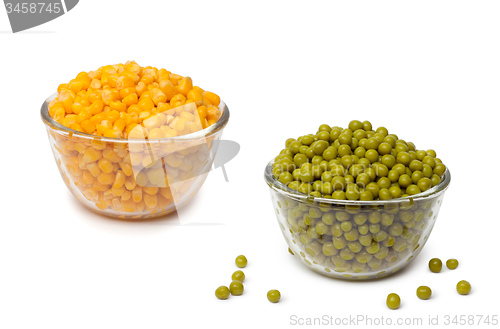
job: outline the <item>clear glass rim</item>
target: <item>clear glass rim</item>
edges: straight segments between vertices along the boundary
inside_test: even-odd
[[[158,139],[127,139],[98,136],[74,130],[64,126],[50,117],[48,105],[51,101],[57,97],[58,93],[54,93],[45,100],[41,107],[41,117],[45,125],[53,129],[55,129],[86,139],[98,139],[103,142],[118,143],[136,143],[169,141],[173,142],[194,140],[207,137],[212,135],[223,129],[227,125],[230,115],[229,109],[222,100],[219,107],[222,113],[218,121],[212,125],[204,129],[188,134],[180,136]]]
[[[412,196],[401,198],[386,200],[360,201],[361,200],[341,200],[310,196],[301,193],[290,188],[273,177],[272,170],[272,166],[275,160],[271,160],[267,165],[264,172],[264,177],[268,186],[279,193],[288,197],[296,201],[307,203],[317,203],[334,205],[353,206],[382,206],[390,204],[399,204],[406,201],[415,202],[431,197],[436,197],[442,194],[448,187],[451,180],[451,176],[450,172],[447,168],[444,174],[444,177],[439,184],[426,191]]]

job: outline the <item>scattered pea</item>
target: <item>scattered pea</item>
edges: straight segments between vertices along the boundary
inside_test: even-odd
[[[230,293],[234,296],[239,296],[243,294],[244,288],[242,282],[238,281],[234,280],[236,281],[232,281],[229,287]]]
[[[460,295],[466,295],[470,293],[471,289],[471,285],[468,281],[464,280],[462,280],[458,282],[456,287],[457,291]]]
[[[459,264],[458,260],[454,259],[448,259],[446,263],[446,265],[449,269],[453,270],[457,268]]]
[[[392,293],[390,293],[387,297],[386,303],[389,309],[390,309],[394,310],[399,308],[401,303],[401,300],[398,294]]]
[[[235,259],[235,263],[237,267],[242,268],[246,267],[247,263],[247,259],[244,255],[240,255]]]
[[[281,296],[280,292],[277,290],[269,290],[267,294],[267,297],[269,301],[273,303],[277,303],[280,300]]]
[[[416,291],[417,297],[423,300],[426,300],[430,298],[432,293],[432,290],[427,286],[419,286]]]
[[[429,262],[429,269],[434,273],[438,273],[441,271],[442,267],[442,262],[440,259],[436,258],[432,258]]]
[[[239,270],[236,270],[232,275],[232,279],[233,281],[237,281],[244,282],[245,278],[245,275],[243,271]]]
[[[228,287],[224,286],[219,286],[215,291],[215,296],[219,299],[224,300],[228,298],[230,294],[230,291]]]

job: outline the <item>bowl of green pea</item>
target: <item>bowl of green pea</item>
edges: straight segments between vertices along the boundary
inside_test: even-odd
[[[385,277],[400,270],[416,258],[424,246],[432,230],[451,178],[449,170],[437,156],[435,150],[418,150],[415,145],[400,138],[383,127],[373,129],[371,122],[354,120],[345,128],[322,124],[315,134],[308,134],[286,140],[284,149],[266,165],[264,176],[270,191],[272,203],[280,228],[291,251],[307,267],[326,276],[349,280],[365,280]]]

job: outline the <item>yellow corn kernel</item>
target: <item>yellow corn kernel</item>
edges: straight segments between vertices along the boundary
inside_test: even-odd
[[[118,130],[121,132],[123,131],[126,125],[126,123],[125,119],[119,118],[114,122],[113,127],[113,129]]]
[[[136,63],[132,61],[132,62],[127,63],[124,68],[124,69],[137,75],[139,75],[141,72],[142,71],[142,67]]]
[[[113,187],[118,188],[120,188],[124,186],[126,180],[126,176],[121,169],[116,172],[115,180],[113,184]]]
[[[138,104],[138,105],[142,112],[143,111],[150,111],[154,106],[155,105],[153,101],[148,97],[144,97],[145,92],[139,101]]]
[[[195,121],[195,117],[192,113],[185,111],[180,114],[180,117],[186,120],[187,121]]]
[[[144,203],[148,208],[153,209],[157,206],[157,196],[155,195],[145,194],[144,192],[143,196],[144,200]]]
[[[129,132],[128,133],[128,139],[145,139],[147,132],[142,126],[138,125],[137,125]]]
[[[137,104],[138,100],[138,97],[136,93],[132,93],[122,99],[122,103],[123,103],[128,107],[133,106],[131,105]]]
[[[160,139],[164,138],[164,136],[163,131],[159,128],[154,128],[148,132],[148,139]]]
[[[132,194],[132,198],[135,203],[136,201],[136,203],[141,201],[143,196],[142,189],[142,187],[138,186],[137,187],[133,189]]]
[[[215,106],[219,106],[220,102],[220,98],[217,94],[207,91],[206,91],[202,93],[203,97],[207,99]]]
[[[132,199],[131,199],[124,201],[122,199],[121,205],[124,212],[134,212],[135,210],[135,204]]]
[[[132,166],[136,166],[140,164],[141,164],[142,160],[142,155],[139,153],[130,153],[130,161]]]
[[[213,106],[209,106],[207,110],[207,120],[217,120],[220,118],[221,114],[221,112],[217,107]]]
[[[187,94],[187,99],[195,102],[197,106],[201,106],[203,103],[203,96],[201,91],[196,89],[191,89]]]
[[[109,191],[116,197],[121,197],[125,191],[126,191],[125,186],[118,187],[112,186],[112,187]]]
[[[91,187],[89,188],[87,188],[83,193],[86,198],[91,201],[93,201],[97,200],[98,196],[98,191]]]
[[[123,89],[122,89],[118,91],[119,97],[122,99],[126,97],[131,94],[135,93],[136,92],[136,88],[134,87],[128,87]]]
[[[135,91],[136,93],[139,97],[143,95],[142,94],[148,90],[148,86],[144,82],[140,81],[135,88]]]
[[[84,131],[85,132],[89,134],[92,134],[96,129],[96,125],[89,120],[88,119],[81,122],[80,125]]]
[[[82,104],[78,102],[74,102],[72,105],[72,111],[73,113],[78,115],[81,111],[84,108]]]
[[[97,177],[97,181],[101,184],[106,185],[112,185],[115,179],[115,175],[113,173],[109,173],[101,172]]]
[[[171,128],[176,130],[178,133],[184,130],[185,128],[186,123],[186,119],[185,119],[181,117],[176,117],[172,122],[170,125]]]
[[[184,77],[179,83],[177,87],[178,91],[185,96],[187,96],[188,93],[193,87],[192,79],[189,77]]]
[[[163,187],[159,189],[159,191],[160,195],[166,199],[171,200],[173,199],[172,192],[171,194],[171,189],[168,187]]]
[[[157,187],[143,187],[143,192],[150,195],[154,195],[158,193],[159,192],[159,188]]]
[[[105,105],[110,105],[111,102],[116,100],[115,95],[112,91],[108,90],[103,90],[101,94],[102,100]]]
[[[166,95],[167,99],[167,101],[169,101],[177,94],[177,90],[173,83],[169,80],[164,80],[162,81],[161,81],[159,86],[160,86],[161,91]]]
[[[200,118],[201,119],[207,118],[206,117],[208,113],[207,112],[207,108],[204,106],[200,106],[197,108],[197,112]]]
[[[141,82],[142,82],[146,85],[148,85],[154,82],[156,80],[153,78],[154,77],[148,74],[144,74],[146,75],[143,75],[140,81]]]
[[[208,120],[207,123],[208,126],[210,126],[216,123],[218,121],[216,120]]]
[[[68,171],[71,176],[76,177],[80,176],[83,173],[78,164],[78,157],[76,156],[75,156],[68,158],[66,161],[66,167]]]
[[[103,158],[113,163],[118,163],[122,160],[121,158],[114,150],[110,148],[107,148],[103,150],[102,153]]]
[[[98,114],[103,111],[104,105],[104,104],[102,100],[97,99],[91,104],[88,110],[90,114],[94,115]]]
[[[133,173],[133,169],[132,165],[124,161],[121,161],[119,164],[121,169],[126,176],[131,176]]]
[[[92,163],[87,164],[86,168],[95,179],[101,172],[101,171],[96,162],[92,162]]]
[[[103,192],[109,189],[109,185],[102,184],[97,181],[94,181],[93,185],[91,186],[95,189],[100,192]]]
[[[175,74],[170,74],[170,81],[176,86],[178,85],[179,81],[181,81],[183,78],[183,76]]]
[[[126,180],[125,184],[124,184],[127,190],[132,191],[137,185],[136,181],[132,178],[134,177],[128,177]]]
[[[127,201],[128,200],[132,197],[132,193],[128,190],[124,190],[124,191],[121,196],[121,200],[123,201]]]
[[[145,127],[148,131],[153,129],[154,128],[158,128],[161,124],[161,119],[160,115],[154,115],[148,118],[143,121],[144,129]]]
[[[117,80],[116,85],[116,89],[119,90],[130,87],[134,87],[134,79],[129,76],[125,75],[121,75]]]
[[[113,101],[111,102],[110,102],[109,106],[111,110],[115,110],[121,112],[126,111],[127,109],[127,105],[124,103],[120,101]]]
[[[75,143],[74,147],[76,151],[78,151],[79,154],[83,154],[87,148],[87,146],[81,143]]]
[[[90,172],[86,170],[84,170],[82,175],[83,183],[87,185],[89,185],[93,184],[94,180],[94,178]]]
[[[115,138],[121,138],[123,137],[123,133],[119,130],[115,129],[103,129],[102,133],[104,137]]]
[[[170,105],[173,107],[176,107],[184,105],[186,100],[185,96],[181,94],[176,94],[175,97],[174,95],[170,101]]]
[[[100,158],[97,163],[100,170],[105,173],[110,173],[113,171],[113,167],[112,163],[108,160],[104,158]]]
[[[102,153],[100,151],[90,147],[86,149],[83,156],[83,159],[85,163],[89,163],[97,161],[102,157]]]
[[[163,132],[165,138],[168,138],[177,137],[178,135],[177,131],[171,128],[166,126],[162,126],[161,128]]]
[[[108,190],[103,193],[103,200],[110,200],[116,197],[113,193],[112,190],[112,189]]]

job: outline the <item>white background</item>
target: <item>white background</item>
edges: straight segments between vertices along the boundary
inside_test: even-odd
[[[420,317],[438,316],[442,325],[445,315],[499,315],[498,254],[500,228],[498,210],[499,119],[500,61],[500,2],[492,1],[170,1],[83,0],[65,16],[27,31],[12,35],[4,8],[0,8],[1,157],[0,280],[0,328],[203,328],[287,328],[291,317],[351,316]],[[65,187],[54,162],[39,111],[43,100],[81,71],[130,60],[191,76],[199,87],[218,93],[231,109],[231,119],[222,137],[241,143],[241,153],[226,166],[230,182],[225,183],[220,169],[212,171],[201,191],[182,214],[203,225],[181,225],[175,215],[158,220],[133,223],[114,220],[94,214],[80,206]],[[263,176],[264,165],[281,150],[286,138],[314,132],[321,123],[346,126],[351,119],[371,120],[375,128],[381,125],[423,149],[434,148],[451,171],[452,181],[435,227],[421,255],[401,273],[373,282],[344,282],[313,273],[290,255],[278,227]],[[237,254],[248,256],[244,296],[221,301],[214,297],[215,287],[229,284]],[[426,268],[429,258],[459,258],[459,269],[433,274]],[[396,292],[402,297],[402,308],[393,312],[384,305],[389,292]],[[419,285],[429,285],[435,293],[429,301],[418,300],[414,292]],[[455,283],[465,278],[474,286],[470,296],[458,296]],[[279,288],[283,297],[278,305],[267,302],[266,291]]]

